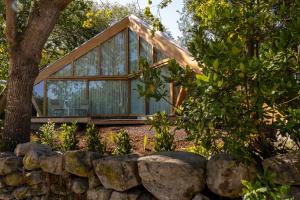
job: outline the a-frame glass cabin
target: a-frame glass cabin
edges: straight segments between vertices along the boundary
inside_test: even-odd
[[[102,123],[108,123],[108,119],[123,119],[122,123],[128,123],[143,116],[150,115],[159,111],[164,111],[170,115],[172,114],[172,106],[164,100],[156,101],[152,99],[148,101],[139,96],[137,89],[137,82],[132,74],[138,70],[138,61],[141,57],[145,59],[155,67],[163,67],[170,58],[175,58],[180,65],[185,66],[197,67],[197,65],[190,56],[188,52],[169,39],[162,33],[157,32],[153,37],[150,27],[142,21],[134,16],[130,16],[120,21],[54,63],[41,70],[35,82],[33,94],[33,105],[36,111],[36,116],[33,116],[32,122],[41,123],[45,122],[50,119],[55,122],[67,122],[75,120],[79,122],[88,122],[92,119],[107,119]],[[175,105],[178,99],[178,89],[174,88],[173,84],[167,84],[169,101]]]

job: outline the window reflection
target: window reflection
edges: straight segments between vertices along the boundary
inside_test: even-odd
[[[95,48],[74,62],[75,72],[75,76],[94,76],[99,75],[99,64],[100,60],[99,52],[99,48]]]
[[[43,110],[44,96],[44,81],[39,82],[41,83],[36,84],[33,88],[33,96],[36,103],[38,107],[38,108],[35,109],[39,109],[43,114]]]
[[[72,76],[72,66],[73,65],[69,64],[67,65],[66,65],[61,69],[52,75],[52,77],[58,78],[63,77],[68,77]]]
[[[146,59],[150,65],[151,63],[152,65],[152,46],[142,38],[140,38],[140,57]]]
[[[136,33],[129,30],[129,58],[130,72],[136,72],[138,68],[138,37]]]
[[[101,45],[101,74],[104,75],[123,75],[127,73],[125,65],[126,61],[125,42],[125,34],[124,30],[123,32],[119,33],[111,39],[107,41]]]
[[[85,116],[88,114],[88,101],[86,93],[86,82],[82,81],[48,81],[47,84],[48,88],[47,92],[48,102],[48,116]]]
[[[110,114],[126,114],[128,111],[128,82],[126,81],[90,81],[89,84],[89,91],[91,106],[91,111],[93,115]]]

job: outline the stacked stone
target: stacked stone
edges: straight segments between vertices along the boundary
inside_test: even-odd
[[[82,151],[55,152],[49,146],[33,143],[25,143],[17,146],[15,154],[7,153],[0,153],[0,200],[30,199],[35,200],[51,199],[56,200],[60,199],[103,200],[200,200],[219,199],[218,196],[236,198],[242,196],[242,187],[241,180],[245,179],[250,180],[256,175],[255,165],[243,165],[230,156],[222,154],[213,157],[208,161],[200,155],[184,152],[161,152],[146,156],[135,155],[119,156],[103,156],[97,153]],[[299,154],[271,158],[264,161],[263,166],[285,176],[275,181],[281,184],[299,185],[300,170]],[[294,194],[298,195],[299,191],[293,188]],[[288,173],[283,169],[289,169]]]

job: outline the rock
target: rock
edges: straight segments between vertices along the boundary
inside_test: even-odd
[[[139,177],[138,172],[137,160],[138,156],[136,155],[129,155],[125,156],[113,156],[100,159],[93,161],[94,169],[101,182],[105,188],[109,189],[113,189],[119,191],[125,191],[141,184],[141,181]]]
[[[289,198],[293,198],[293,200],[300,200],[300,187],[294,186],[293,185],[290,189],[290,191]]]
[[[17,199],[27,199],[25,198],[30,197],[30,191],[29,193],[30,188],[28,186],[25,186],[17,188],[13,191],[13,196]]]
[[[22,173],[20,172],[14,172],[10,174],[9,174],[4,177],[4,181],[6,185],[11,186],[18,186],[23,184],[24,182],[24,178]]]
[[[275,173],[274,183],[288,185],[300,185],[300,152],[292,152],[294,153],[290,153],[278,155],[264,160],[262,164],[263,164],[264,171],[265,170],[269,169],[268,170],[274,173]]]
[[[92,168],[92,161],[96,159],[100,158],[100,154],[92,152],[87,152],[83,151],[78,150],[74,151],[69,151],[65,153],[65,168],[69,173],[82,177],[88,177],[90,172]]]
[[[89,189],[95,188],[101,185],[102,185],[99,179],[95,173],[94,170],[91,170],[91,171],[88,177],[89,187]]]
[[[216,194],[226,197],[234,198],[238,197],[242,195],[242,185],[241,180],[251,180],[255,177],[256,173],[256,169],[253,164],[247,165],[247,166],[243,164],[238,162],[231,156],[224,154],[220,154],[213,157],[208,161],[207,166],[207,177],[206,181],[209,189]]]
[[[34,151],[38,152],[42,154],[45,154],[52,151],[52,148],[50,146],[42,144],[40,144],[32,142],[27,142],[29,143],[18,144],[14,151],[17,157],[18,156],[23,156],[29,152],[30,151]]]
[[[51,193],[62,196],[66,196],[70,194],[71,193],[69,189],[66,185],[67,184],[51,184],[50,189]]]
[[[56,152],[55,154],[48,156],[42,156],[40,159],[40,166],[43,171],[53,174],[58,175],[62,175],[64,171],[64,157],[62,153],[60,153]]]
[[[29,150],[25,155],[23,159],[23,167],[27,170],[32,170],[39,169],[40,167],[40,158],[52,155],[55,153],[51,151],[45,151],[44,149],[40,150],[38,149],[34,149],[36,150]]]
[[[32,185],[31,187],[31,191],[30,189],[31,196],[38,196],[47,194],[49,186],[47,184],[43,183],[42,184]]]
[[[211,200],[209,198],[201,194],[197,194],[192,200]]]
[[[35,185],[45,182],[46,178],[44,173],[41,171],[33,171],[25,173],[25,182],[29,185]]]
[[[131,190],[133,191],[121,192],[116,191],[112,192],[110,199],[111,200],[138,200],[140,196],[143,193],[139,190]]]
[[[143,192],[138,198],[138,200],[158,200],[156,198],[149,193],[147,192]]]
[[[5,187],[6,185],[3,178],[1,176],[0,181],[0,189]],[[1,198],[0,197],[0,199],[1,199]]]
[[[71,190],[76,194],[81,194],[87,191],[88,189],[88,180],[84,178],[74,178],[72,181],[71,186]]]
[[[183,152],[160,152],[152,155],[147,156],[139,158],[138,163],[139,174],[142,180],[144,187],[153,195],[157,198],[161,200],[189,200],[196,194],[200,192],[204,189],[205,183],[205,174],[206,162],[205,158],[199,155],[191,153]]]
[[[87,191],[87,200],[109,200],[112,192],[114,190],[106,189],[103,187],[99,187],[97,188],[91,189]]]
[[[14,196],[11,194],[0,194],[0,200],[10,200],[14,199]]]
[[[1,154],[0,157],[0,175],[3,176],[9,174],[18,170],[22,165],[22,159],[18,157],[11,155],[7,155]]]

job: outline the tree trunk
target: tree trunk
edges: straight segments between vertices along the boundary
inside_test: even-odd
[[[33,60],[23,58],[19,53],[10,63],[11,65],[9,73],[9,77],[7,87],[7,103],[5,113],[4,133],[2,134],[3,150],[8,151],[13,151],[15,147],[18,143],[22,143],[30,141],[30,128],[31,122],[32,104],[31,100],[32,96],[33,85],[36,77],[38,74],[38,68],[37,63]]]

